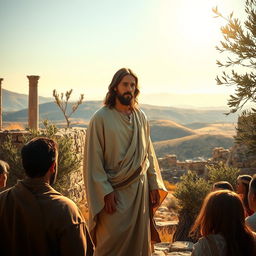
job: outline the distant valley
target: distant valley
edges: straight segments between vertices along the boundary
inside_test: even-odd
[[[214,147],[223,147],[228,148],[233,145],[233,137],[235,134],[235,124],[237,121],[237,115],[224,115],[225,110],[211,109],[204,110],[196,109],[188,109],[148,105],[141,105],[140,107],[146,114],[150,122],[151,136],[158,158],[168,154],[176,154],[179,160],[189,159],[198,157],[209,158]],[[4,103],[4,109],[3,120],[6,127],[13,123],[18,123],[24,127],[27,127],[27,96],[14,93],[4,90],[4,101],[9,103]],[[71,121],[74,126],[86,127],[91,117],[102,105],[102,101],[85,101],[72,116]],[[39,113],[41,121],[47,119],[55,123],[59,126],[65,126],[64,116],[54,102],[46,102],[53,100],[50,98],[42,98],[40,100]],[[72,107],[70,103],[69,109]],[[19,109],[16,111],[13,109]]]

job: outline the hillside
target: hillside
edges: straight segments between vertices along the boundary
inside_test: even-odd
[[[193,122],[210,123],[237,122],[237,115],[231,115],[227,116],[223,114],[226,110],[206,110],[186,109],[182,109],[170,107],[163,107],[147,105],[141,105],[141,109],[145,112],[149,120],[169,120],[180,124],[193,123]],[[96,110],[102,106],[102,101],[85,101],[72,116],[72,118],[80,120],[88,121]],[[39,109],[40,119],[47,119],[55,121],[59,121],[64,120],[62,114],[54,102],[50,102],[48,103],[40,104]],[[19,111],[11,113],[4,112],[3,121],[27,121],[27,108]]]
[[[176,139],[157,142],[154,143],[154,147],[156,151],[157,157],[162,157],[168,154],[176,154],[179,161],[180,160],[184,160],[199,157],[207,158],[211,157],[212,151],[214,147],[221,147],[228,148],[232,146],[234,141],[232,138],[226,136],[220,135],[195,134],[197,135],[192,135],[181,138]]]
[[[153,142],[158,141],[168,140],[172,139],[179,138],[195,134],[196,133],[192,130],[184,126],[174,122],[167,120],[152,120],[149,122],[150,124],[151,138]]]
[[[3,107],[3,111],[5,112],[16,111],[27,108],[28,106],[28,95],[22,94],[17,93],[9,91],[5,89],[2,89],[2,96],[3,102],[2,100]],[[39,97],[39,104],[53,101],[53,98],[41,97]]]

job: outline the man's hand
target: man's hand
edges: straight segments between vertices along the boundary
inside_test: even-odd
[[[159,190],[152,190],[151,192],[150,190],[150,194],[151,204],[154,209],[155,207],[159,206],[160,202],[160,197],[158,191]]]
[[[114,191],[108,194],[104,197],[105,204],[104,208],[105,210],[108,214],[112,214],[116,211],[117,199]]]

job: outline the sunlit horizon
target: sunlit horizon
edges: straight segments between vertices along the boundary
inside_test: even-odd
[[[126,67],[133,69],[138,76],[142,95],[157,94],[203,94],[226,95],[227,99],[234,89],[216,85],[215,78],[221,71],[216,64],[216,60],[223,58],[214,47],[220,43],[221,37],[220,27],[225,24],[221,19],[213,19],[212,7],[218,6],[220,11],[226,15],[234,11],[234,15],[240,17],[244,14],[244,2],[236,0],[197,0],[193,1],[185,0],[174,1],[166,0],[157,1],[151,0],[132,0],[128,2],[115,0],[90,2],[81,0],[69,1],[65,0],[23,1],[14,0],[10,1],[0,0],[0,13],[2,20],[0,27],[2,56],[0,60],[1,70],[0,77],[4,78],[2,88],[19,93],[27,94],[28,88],[27,75],[39,75],[39,96],[51,97],[53,88],[62,93],[72,88],[74,98],[83,93],[86,99],[103,99],[113,75],[119,68]],[[225,100],[216,103],[209,98],[209,105],[225,105]],[[186,105],[185,101],[178,105]]]

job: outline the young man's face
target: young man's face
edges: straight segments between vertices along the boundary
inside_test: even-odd
[[[134,93],[136,89],[136,82],[135,78],[131,75],[126,75],[126,77],[125,75],[119,84],[118,84],[116,89],[117,97],[121,104],[124,105],[130,105],[134,97]]]
[[[0,188],[2,188],[6,186],[7,176],[8,176],[6,172],[2,173],[0,175]]]

